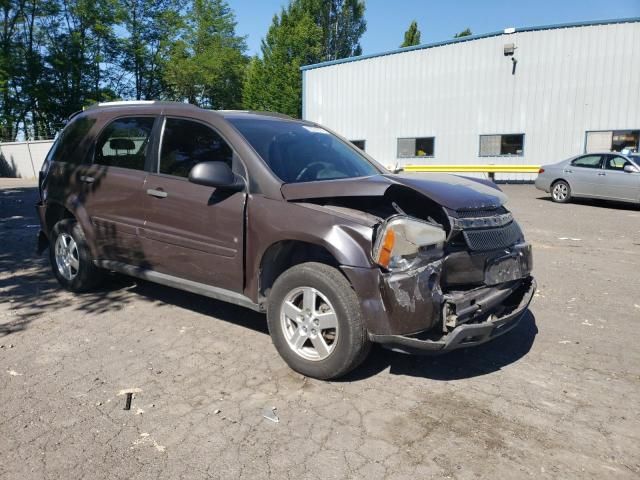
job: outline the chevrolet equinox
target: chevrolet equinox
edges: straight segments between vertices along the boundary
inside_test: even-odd
[[[483,343],[512,329],[522,317],[534,293],[531,246],[525,241],[520,227],[505,206],[505,196],[492,182],[442,174],[402,175],[390,173],[348,141],[320,125],[270,113],[206,110],[187,104],[164,102],[116,102],[92,107],[72,117],[51,148],[40,175],[40,199],[37,209],[41,224],[38,242],[39,253],[48,247],[53,273],[63,287],[76,293],[97,287],[105,271],[114,271],[265,312],[272,343],[290,367],[307,376],[328,380],[346,374],[364,360],[373,342],[404,353],[438,353]]]

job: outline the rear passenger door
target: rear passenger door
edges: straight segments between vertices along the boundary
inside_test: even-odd
[[[153,270],[173,276],[241,293],[244,285],[243,257],[245,192],[232,192],[195,184],[188,181],[189,172],[197,163],[205,161],[224,161],[237,173],[246,177],[242,164],[230,145],[212,125],[186,118],[166,117],[164,121],[158,155],[158,163],[148,178],[145,190],[149,206],[142,235],[146,251]]]
[[[93,227],[100,258],[141,266],[148,266],[139,237],[139,232],[144,222],[147,197],[144,192],[144,185],[147,175],[147,167],[151,161],[150,150],[152,143],[152,134],[156,117],[152,116],[128,116],[115,119],[108,123],[97,137],[91,151],[93,161],[90,165],[84,166],[77,177],[77,181],[81,184],[81,201]]]
[[[599,196],[599,184],[603,175],[602,165],[603,161],[603,155],[597,154],[588,154],[575,159],[563,170],[569,180],[573,195],[584,196]]]
[[[640,173],[629,173],[624,171],[625,165],[633,165],[629,160],[619,155],[612,154],[606,156],[604,174],[600,186],[600,195],[608,198],[629,201],[637,201],[640,197]]]

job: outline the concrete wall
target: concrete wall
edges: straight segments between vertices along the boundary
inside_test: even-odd
[[[41,141],[0,143],[0,176],[30,179],[38,177],[38,173],[49,150],[54,140],[45,140]]]
[[[480,163],[537,165],[556,162],[584,151],[586,131],[640,129],[640,20],[628,22],[541,29],[523,29],[510,34],[494,34],[456,43],[429,46],[342,63],[305,67],[303,74],[303,117],[333,129],[352,140],[366,140],[366,151],[383,164],[457,164]],[[525,134],[523,156],[479,157],[479,135],[510,134]],[[433,158],[398,159],[397,138],[435,136],[435,153]],[[504,45],[515,43],[516,70],[513,74],[512,57],[504,56]],[[531,179],[527,174],[497,174],[498,179]]]

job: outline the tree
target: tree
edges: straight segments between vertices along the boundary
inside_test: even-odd
[[[243,90],[243,100],[246,108],[281,112],[296,117],[301,117],[301,66],[361,54],[362,50],[359,41],[366,28],[364,17],[364,2],[360,0],[294,0],[274,18],[268,32],[261,45],[261,57],[254,57],[248,67]]]
[[[43,52],[44,68],[39,82],[40,88],[36,99],[38,115],[41,119],[43,133],[49,136],[53,135],[73,112],[93,103],[112,99],[117,95],[112,88],[112,65],[115,60],[117,45],[114,27],[118,10],[116,0],[52,0],[40,23],[40,29],[43,34],[45,43]]]
[[[254,57],[251,61],[248,69],[243,91],[243,99],[246,108],[268,111],[275,111],[298,117],[301,115],[301,66],[318,61],[322,54],[322,29],[318,26],[307,12],[300,8],[290,5],[287,10],[283,9],[279,15],[274,16],[273,22],[261,44],[262,58]]]
[[[473,35],[473,33],[469,27],[466,28],[466,29],[460,32],[455,34],[453,38],[459,38]]]
[[[420,43],[421,32],[418,28],[417,22],[414,19],[411,23],[408,29],[404,34],[404,40],[400,47],[406,47],[410,46],[419,45]]]
[[[195,0],[185,19],[185,25],[182,36],[171,49],[164,79],[168,85],[170,97],[177,100],[185,100],[203,107],[221,109],[233,109],[241,106],[243,77],[248,60],[245,55],[246,47],[245,38],[237,36],[235,32],[236,22],[233,12],[224,0]]]
[[[138,99],[155,99],[165,97],[166,87],[164,81],[168,52],[171,46],[176,40],[181,22],[181,17],[179,13],[180,6],[177,0],[120,0],[121,22],[127,36],[119,40],[119,65],[122,71],[123,83],[118,89],[123,96]]]
[[[316,25],[320,27],[322,31],[321,45],[322,43],[321,61],[332,60],[361,55],[362,51],[359,41],[366,30],[366,22],[364,18],[365,8],[364,0],[293,0],[293,7],[301,9],[309,14]]]
[[[26,0],[19,0],[15,1],[3,1],[1,5],[2,25],[0,32],[0,141],[14,141],[18,127],[18,115],[19,103],[18,91],[19,87],[16,81],[22,66],[18,50],[19,42],[19,31],[23,22],[26,5]]]

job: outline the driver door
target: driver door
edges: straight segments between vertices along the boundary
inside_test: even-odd
[[[611,154],[606,156],[604,174],[601,178],[600,189],[599,195],[608,198],[627,201],[637,201],[640,197],[640,173],[624,172],[624,166],[633,164],[623,157],[618,155]]]
[[[149,173],[145,187],[150,204],[142,233],[143,243],[153,270],[169,275],[242,293],[244,279],[243,268],[243,233],[246,192],[231,192],[188,182],[188,176],[192,167],[201,161],[223,161],[229,164],[234,171],[243,170],[237,156],[222,136],[209,125],[189,119],[166,117],[164,122],[156,165],[153,172]]]

